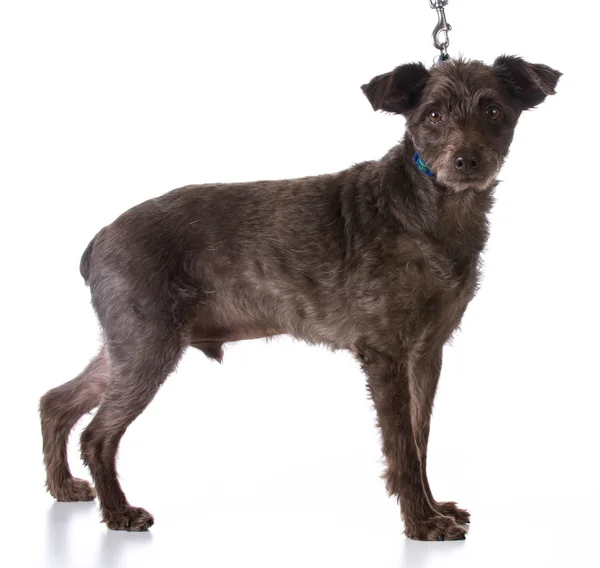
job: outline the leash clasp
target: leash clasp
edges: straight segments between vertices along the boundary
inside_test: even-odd
[[[446,18],[444,8],[448,3],[449,0],[429,0],[432,9],[436,9],[438,16],[438,22],[432,34],[433,39],[433,43],[436,49],[440,50],[440,60],[445,60],[449,58],[447,49],[449,45],[449,37],[448,32],[452,29]]]

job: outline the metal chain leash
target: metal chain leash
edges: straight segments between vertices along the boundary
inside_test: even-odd
[[[449,0],[429,0],[430,6],[431,8],[436,10],[438,15],[438,22],[434,29],[432,36],[433,38],[433,43],[436,49],[440,50],[439,62],[441,62],[449,59],[450,58],[448,54],[449,38],[448,32],[452,29],[446,18],[444,7],[448,4]]]

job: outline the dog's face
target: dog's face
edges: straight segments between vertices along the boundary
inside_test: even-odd
[[[470,189],[480,190],[489,187],[495,180],[508,153],[518,119],[522,111],[536,106],[553,93],[561,73],[545,65],[528,63],[517,57],[502,56],[491,66],[475,61],[452,60],[441,63],[428,70],[421,64],[409,64],[401,66],[389,73],[376,77],[362,88],[375,110],[381,110],[405,115],[407,123],[407,132],[420,156],[434,173],[439,182],[455,191]]]

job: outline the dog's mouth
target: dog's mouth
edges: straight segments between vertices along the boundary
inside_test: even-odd
[[[453,176],[447,181],[458,183],[466,183],[471,182],[475,183],[484,181],[490,177],[479,174],[465,174],[463,175]]]
[[[458,174],[453,171],[447,175],[443,170],[438,173],[438,181],[456,191],[463,191],[469,189],[481,191],[489,188],[494,182],[498,174],[498,170],[487,174],[481,172],[466,174]]]

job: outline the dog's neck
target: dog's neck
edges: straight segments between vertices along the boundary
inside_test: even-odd
[[[487,216],[493,204],[493,190],[496,184],[486,190],[472,190],[454,191],[439,183],[434,175],[430,176],[423,172],[415,162],[414,156],[417,151],[408,134],[403,141],[389,152],[382,160],[385,166],[382,182],[382,190],[388,197],[387,201],[397,222],[405,229],[413,233],[422,233],[446,250],[449,255],[459,263],[479,255],[485,246],[488,236],[488,225]]]

